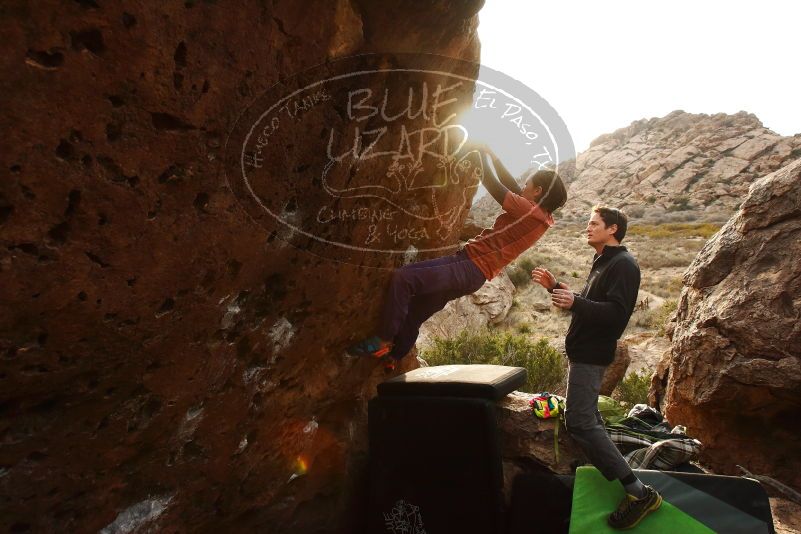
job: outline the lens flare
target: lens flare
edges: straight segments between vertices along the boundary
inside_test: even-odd
[[[296,458],[294,467],[296,475],[305,475],[308,470],[308,460],[302,455],[300,455]]]

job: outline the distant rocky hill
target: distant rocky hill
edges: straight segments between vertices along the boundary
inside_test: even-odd
[[[562,218],[583,218],[589,207],[600,202],[625,208],[634,218],[652,221],[701,220],[725,221],[736,211],[752,184],[756,179],[776,170],[801,157],[801,134],[790,137],[781,136],[764,127],[755,115],[747,113],[705,115],[675,111],[664,117],[639,120],[610,134],[600,136],[572,162],[560,166],[560,172],[569,183],[570,198],[562,213]],[[473,207],[470,216],[473,223],[483,226],[491,223],[499,208],[491,197],[480,199]]]

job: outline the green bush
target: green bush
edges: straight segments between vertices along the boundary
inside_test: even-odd
[[[521,334],[528,334],[532,333],[532,329],[530,325],[527,323],[523,323],[517,326],[517,332]]]
[[[536,266],[532,260],[528,258],[522,258],[510,267],[507,271],[508,276],[516,288],[521,288],[531,284],[531,272]]]
[[[658,313],[656,323],[658,335],[662,336],[666,336],[666,327],[671,317],[677,308],[677,299],[668,299],[663,302],[662,306],[658,309]]]
[[[691,209],[689,202],[690,201],[689,197],[685,196],[680,196],[673,199],[672,205],[667,208],[667,211],[685,211]]]
[[[567,364],[566,359],[543,337],[534,343],[526,335],[509,332],[497,332],[482,330],[477,332],[465,331],[452,338],[435,338],[432,345],[420,355],[430,366],[453,364],[487,364],[523,367],[528,371],[528,380],[521,390],[532,393],[543,391],[564,393]]]
[[[531,281],[530,277],[530,273],[528,273],[516,266],[507,269],[507,273],[511,281],[516,288],[522,288],[528,285]]]
[[[636,404],[648,404],[648,392],[650,385],[652,375],[643,370],[642,372],[636,371],[627,375],[619,384],[613,393],[613,398],[625,404],[629,408]]]

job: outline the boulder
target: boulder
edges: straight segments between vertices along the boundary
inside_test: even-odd
[[[348,59],[382,58],[379,67],[401,67],[424,51],[447,72],[458,67],[463,83],[447,95],[469,103],[479,65],[478,16],[483,0],[440,0],[412,5],[403,1],[337,0],[135,2],[12,0],[3,4],[0,20],[0,79],[3,176],[0,185],[0,524],[2,532],[355,532],[366,495],[367,403],[385,374],[376,361],[347,359],[344,347],[373,330],[391,269],[403,262],[403,254],[348,252],[326,254],[326,243],[360,238],[394,251],[456,247],[459,228],[470,204],[467,184],[451,182],[435,194],[407,187],[398,198],[421,212],[398,213],[382,200],[359,206],[360,199],[336,198],[335,205],[313,210],[327,197],[321,179],[331,158],[327,151],[355,141],[347,104],[350,89],[375,98],[357,110],[364,115],[388,93],[386,113],[398,115],[384,140],[398,148],[402,134],[430,126],[431,113],[401,114],[412,84],[429,99],[441,81],[434,70],[361,78],[350,86],[335,68]],[[383,158],[338,167],[326,179],[369,180],[371,186],[409,185],[410,169],[389,168]],[[294,100],[269,101],[304,82],[325,82],[325,86]],[[313,222],[318,215],[321,231],[312,236],[300,231],[299,221]],[[429,180],[451,169],[429,167],[416,180]],[[451,215],[446,221],[424,216],[438,209]],[[417,365],[410,355],[397,373]],[[245,167],[259,180],[241,181]]]
[[[431,345],[434,338],[441,338],[452,337],[465,330],[476,331],[488,326],[496,324],[504,320],[512,305],[515,288],[505,271],[503,271],[492,280],[485,283],[479,290],[474,293],[449,302],[444,309],[434,314],[421,326],[417,343],[418,349],[423,350]]]
[[[506,498],[510,496],[511,484],[517,474],[525,472],[529,473],[548,472],[560,474],[572,474],[578,461],[584,463],[585,459],[579,447],[570,437],[563,424],[556,419],[540,419],[535,416],[529,404],[534,394],[515,391],[497,403],[497,418],[502,440],[502,454],[504,465],[504,481]],[[559,462],[556,461],[554,446],[554,433],[557,423],[561,425],[558,432],[558,442]]]
[[[740,209],[703,248],[685,273],[673,329],[671,348],[660,362],[650,393],[651,404],[657,403],[672,423],[687,425],[688,433],[705,443],[702,461],[718,472],[736,474],[738,463],[754,473],[771,476],[796,488],[801,488],[801,457],[798,453],[798,441],[801,434],[801,227],[801,159],[753,183]]]
[[[600,390],[600,395],[610,396],[620,382],[626,375],[631,359],[627,342],[623,340],[618,340],[614,360],[606,369]]]

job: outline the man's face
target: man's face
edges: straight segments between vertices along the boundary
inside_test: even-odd
[[[593,212],[586,228],[587,240],[588,245],[595,246],[608,243],[614,239],[614,234],[617,230],[617,225],[612,224],[607,227],[598,212]]]

